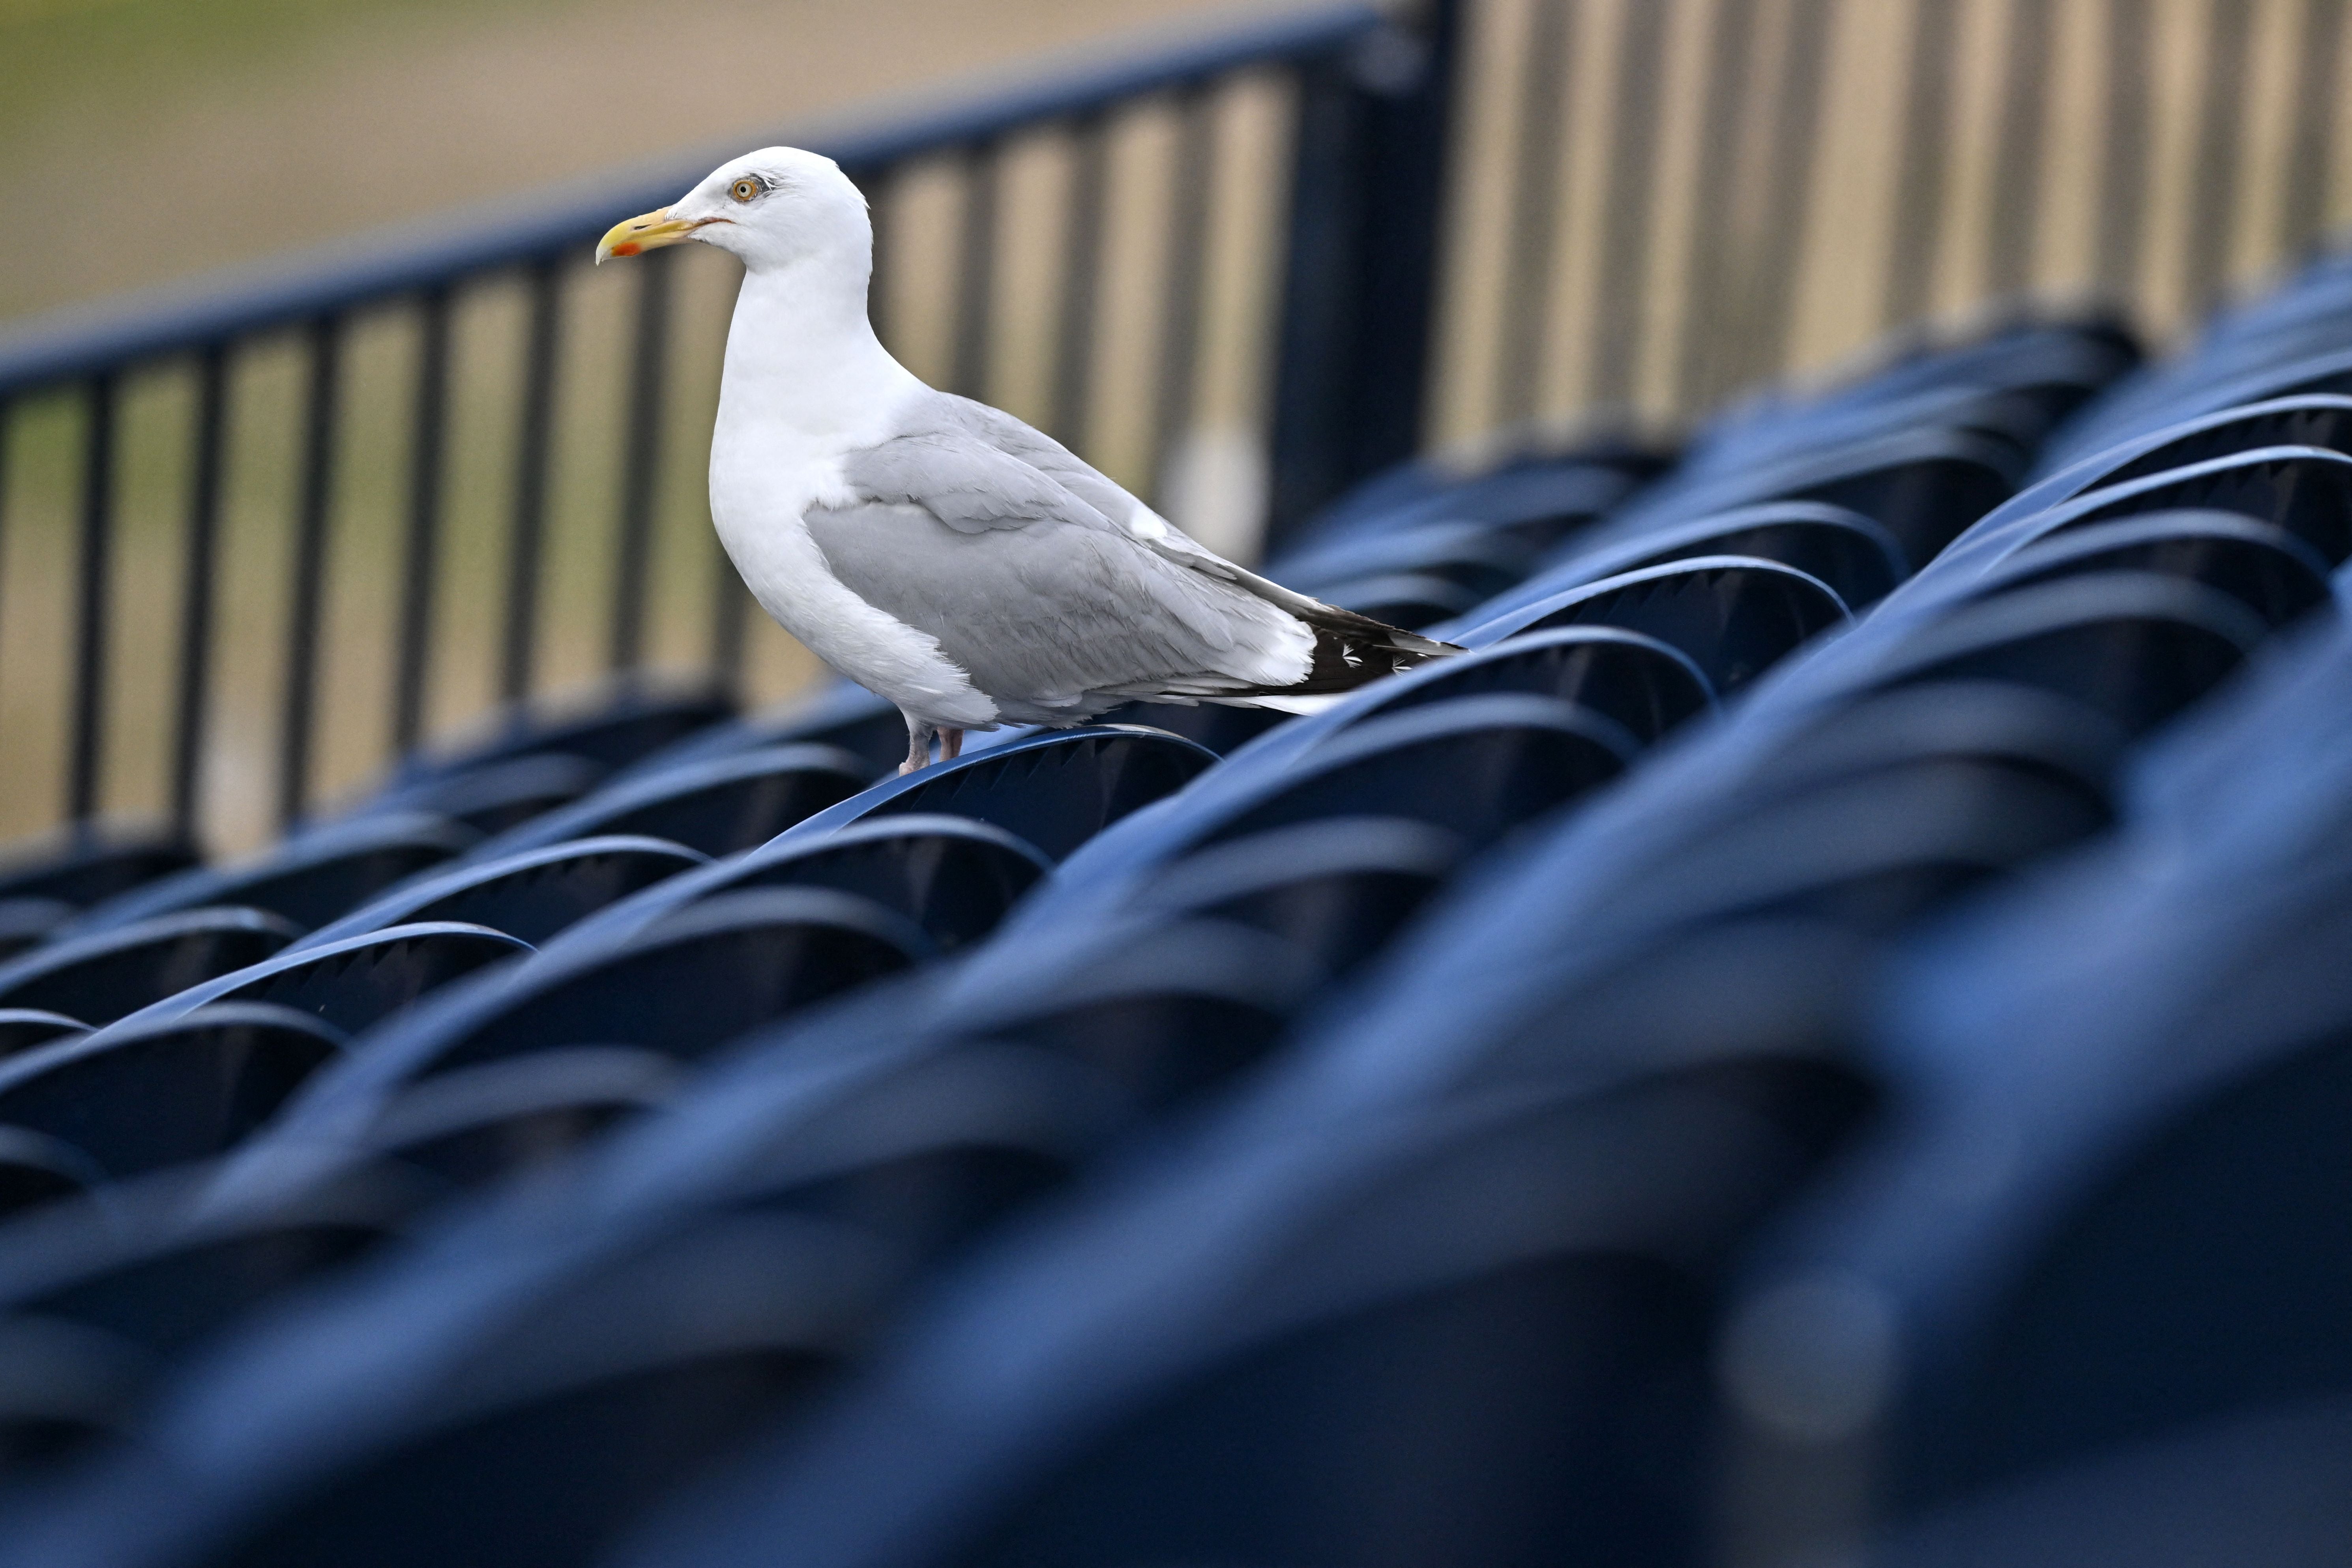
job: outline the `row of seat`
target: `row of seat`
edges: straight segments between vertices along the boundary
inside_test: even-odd
[[[2100,1131],[2207,1093],[2238,1055],[2137,1099],[2102,1072],[2182,1036],[2218,955],[2131,917],[2220,898],[2248,940],[2304,921],[2322,951],[2328,791],[2232,772],[2231,751],[2326,752],[2335,572],[2352,547],[2352,400],[2312,382],[2352,279],[2325,267],[2178,365],[2145,372],[2110,324],[2028,321],[1810,398],[1755,402],[1702,432],[1676,462],[1614,446],[1530,455],[1472,477],[1416,464],[1332,508],[1273,575],[1469,648],[1301,718],[1137,705],[1088,730],[1013,736],[902,779],[897,715],[855,690],[741,718],[705,694],[642,691],[409,763],[381,792],[243,865],[212,868],[155,840],[79,843],[1,880],[0,1173],[1,1563],[943,1563],[1710,1561],[1739,1460],[1790,1479],[1735,1516],[1776,1544],[1943,1551],[1948,1505],[1984,1540],[1988,1489],[2176,1422],[2319,1387],[2315,1331],[2236,1381],[2166,1401],[2151,1347],[2059,1368],[2093,1304],[2155,1312],[2200,1232],[2056,1256],[2084,1279],[2052,1328],[2014,1331],[1984,1249],[2020,1268],[2029,1204],[2092,1184]],[[2237,1120],[2216,1223],[2284,1110]],[[2169,725],[2253,658],[2273,672],[2192,732]],[[2079,1050],[2070,1019],[2128,995],[2179,1017],[2124,1013]],[[2244,862],[2315,874],[2289,912]],[[2321,1241],[2298,1325],[2332,1303]],[[2021,1186],[1952,1171],[1994,1149]],[[2264,1105],[2326,1106],[2305,1079]]]

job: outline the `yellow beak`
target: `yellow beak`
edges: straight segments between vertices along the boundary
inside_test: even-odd
[[[632,257],[646,250],[684,243],[705,220],[688,220],[670,217],[670,209],[664,208],[617,223],[604,235],[596,248],[594,260],[599,264],[609,257]]]

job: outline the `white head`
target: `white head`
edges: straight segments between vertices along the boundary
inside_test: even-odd
[[[872,230],[864,196],[832,160],[801,149],[770,146],[720,165],[674,205],[618,224],[605,234],[595,251],[597,262],[694,239],[738,255],[751,274],[782,271],[813,262],[821,273],[864,283],[871,268]]]

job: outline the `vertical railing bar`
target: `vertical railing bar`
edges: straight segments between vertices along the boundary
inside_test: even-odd
[[[1762,185],[1769,200],[1752,280],[1754,308],[1745,314],[1749,323],[1740,371],[1750,381],[1778,376],[1788,365],[1793,328],[1798,271],[1811,217],[1825,65],[1837,0],[1790,0],[1773,128]]]
[[[1722,0],[1713,29],[1705,88],[1697,163],[1691,200],[1692,221],[1674,403],[1678,413],[1692,413],[1711,399],[1725,376],[1723,350],[1730,302],[1732,223],[1741,132],[1752,73],[1756,0]]]
[[[209,715],[208,706],[219,517],[224,486],[229,351],[226,343],[215,343],[203,350],[197,361],[197,398],[186,528],[171,784],[171,816],[175,830],[184,839],[194,839],[201,809],[203,752]]]
[[[1892,240],[1882,309],[1882,324],[1895,329],[1906,328],[1925,315],[1931,298],[1943,226],[1956,15],[1956,0],[1916,0],[1908,65]]]
[[[1515,160],[1515,195],[1501,294],[1494,423],[1502,429],[1523,426],[1538,413],[1544,348],[1548,343],[1553,260],[1560,208],[1559,171],[1567,138],[1565,87],[1569,0],[1534,0],[1518,92],[1519,121]]]
[[[2287,167],[2283,183],[2280,243],[2283,256],[2291,262],[2307,257],[2325,234],[2336,115],[2336,110],[2346,10],[2345,0],[2305,0]]]
[[[893,204],[894,185],[888,171],[872,172],[862,170],[850,171],[854,181],[866,195],[873,239],[867,296],[868,319],[877,338],[888,348],[891,339],[891,267],[896,260],[896,215]]]
[[[1999,123],[1993,163],[1992,203],[1986,231],[1985,277],[1988,292],[1997,298],[2018,295],[2030,287],[2042,194],[2042,139],[2047,101],[2053,11],[2051,0],[2011,0]]]
[[[1216,100],[1210,88],[1201,84],[1181,90],[1173,105],[1179,119],[1171,194],[1160,381],[1148,471],[1156,503],[1165,509],[1170,500],[1170,464],[1194,419],[1199,345],[1205,282],[1202,267],[1209,219]]]
[[[312,747],[323,579],[328,548],[335,431],[340,396],[341,318],[328,315],[312,321],[307,333],[308,374],[295,537],[293,543],[287,649],[282,697],[276,816],[281,829],[298,823],[307,804]]]
[[[499,686],[500,699],[510,705],[529,696],[533,680],[541,560],[543,552],[562,283],[557,261],[551,258],[535,263],[528,271],[530,301],[507,575]]]
[[[748,651],[748,615],[751,595],[722,544],[714,538],[711,585],[709,665],[714,680],[726,691],[739,690],[743,683],[743,668]]]
[[[955,337],[950,378],[951,389],[966,396],[985,399],[989,366],[1001,157],[997,143],[984,142],[968,149],[958,259]]]
[[[2109,0],[2105,53],[2106,73],[2102,182],[2094,272],[2101,289],[2120,303],[2137,294],[2148,172],[2150,91],[2148,20],[2144,0]]]
[[[2200,54],[2204,65],[2184,247],[2183,293],[2189,310],[2200,316],[2217,304],[2224,288],[2234,230],[2237,164],[2242,132],[2249,27],[2237,0],[2209,0],[2206,47]]]
[[[8,504],[9,457],[11,438],[15,422],[15,405],[11,400],[0,396],[0,606],[5,606]],[[0,630],[5,630],[5,620],[0,620]]]
[[[448,404],[451,293],[446,286],[428,290],[419,301],[417,359],[414,392],[407,510],[395,649],[395,673],[390,744],[395,758],[413,750],[421,737],[427,689],[434,608],[438,571]]]
[[[1615,73],[1614,132],[1611,140],[1608,182],[1601,216],[1600,287],[1594,304],[1588,394],[1591,403],[1621,414],[1632,405],[1649,269],[1653,204],[1661,140],[1660,103],[1668,5],[1657,0],[1625,6]]]
[[[67,784],[68,816],[78,826],[95,816],[100,801],[103,752],[112,544],[116,429],[119,397],[117,373],[109,369],[87,383],[87,420],[83,435],[83,468],[77,570],[77,640]]]
[[[631,389],[626,416],[607,668],[615,674],[635,668],[642,660],[648,569],[661,458],[662,417],[666,394],[672,250],[655,250],[642,258],[646,266],[639,280],[632,351]]]
[[[1082,451],[1086,444],[1104,224],[1104,205],[1109,136],[1104,116],[1093,113],[1070,126],[1073,163],[1065,235],[1065,257],[1055,367],[1052,434],[1066,447]]]

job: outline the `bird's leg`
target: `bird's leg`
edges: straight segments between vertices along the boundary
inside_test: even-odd
[[[908,757],[899,766],[898,773],[902,777],[929,765],[930,758],[930,742],[934,731],[929,727],[909,721],[909,752]]]
[[[965,731],[958,727],[940,731],[940,761],[943,763],[954,760],[960,756]]]

